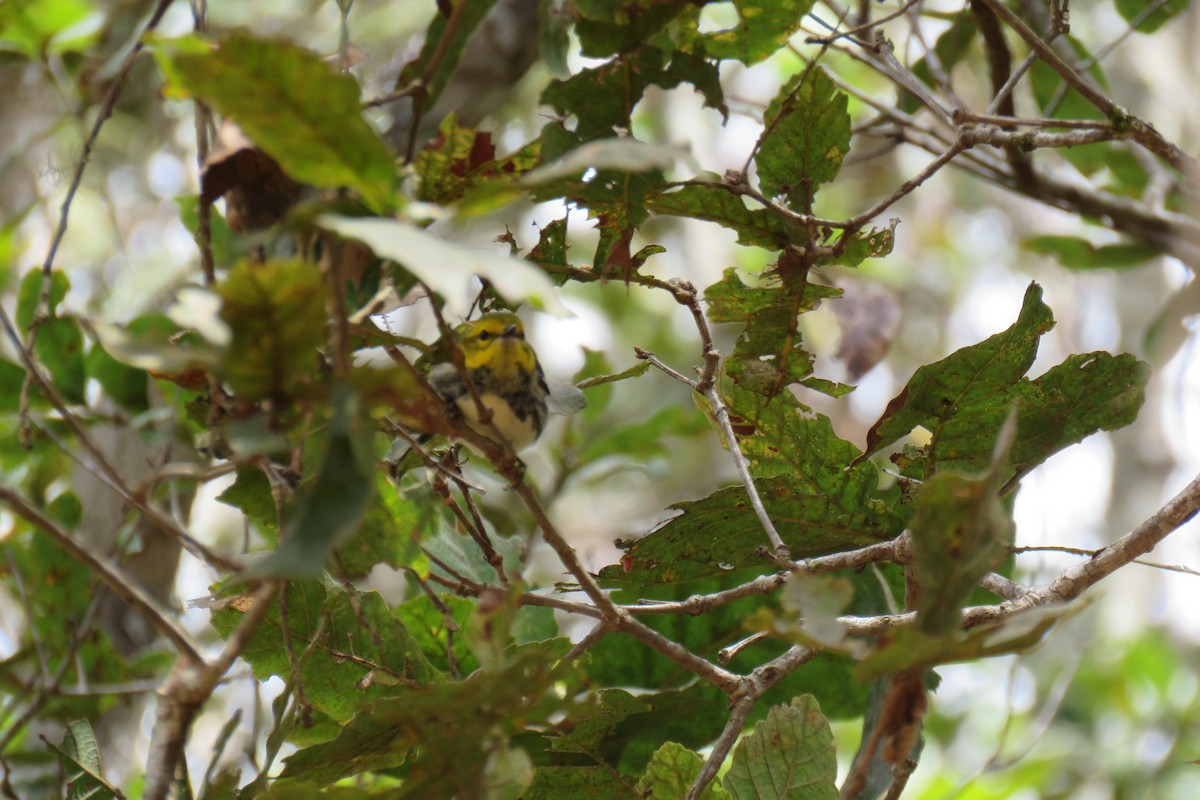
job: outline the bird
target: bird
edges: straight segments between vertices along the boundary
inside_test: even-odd
[[[453,342],[462,353],[464,366],[483,406],[491,412],[490,422],[482,422],[478,409],[448,346],[434,347],[427,378],[430,385],[454,413],[460,414],[469,426],[481,435],[495,440],[497,431],[517,452],[535,443],[545,427],[549,411],[550,392],[534,349],[526,340],[523,322],[512,312],[491,312],[453,329]]]

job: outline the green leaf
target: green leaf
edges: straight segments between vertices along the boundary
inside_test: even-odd
[[[60,750],[67,773],[66,778],[69,800],[104,800],[117,797],[102,779],[103,772],[99,748],[93,731],[88,720],[77,720],[68,724]]]
[[[77,720],[68,724],[61,747],[49,742],[43,734],[41,738],[57,755],[64,769],[66,779],[68,800],[111,800],[121,796],[102,778],[99,748],[90,725],[86,720]]]
[[[460,60],[465,47],[496,0],[461,0],[462,7],[454,6],[454,15],[458,17],[454,28],[450,29],[448,18],[441,13],[435,14],[425,34],[422,50],[417,58],[405,65],[397,78],[396,89],[402,89],[416,81],[422,81],[427,93],[424,108],[431,108],[445,87]],[[440,59],[428,82],[424,78],[427,66],[440,51]]]
[[[69,38],[62,36],[73,29],[79,29],[88,16],[97,12],[93,3],[86,0],[26,0],[22,2],[5,3],[0,6],[0,40],[4,45],[4,49],[14,49],[22,53],[31,60],[42,60],[47,53],[60,53],[70,50],[81,50],[97,35],[95,31]]]
[[[376,592],[360,592],[352,601],[343,587],[328,589],[318,582],[289,583],[286,590],[287,630],[307,698],[315,710],[344,723],[371,702],[398,695],[413,687],[423,687],[435,683],[440,677],[424,655],[416,639]],[[242,655],[260,681],[273,675],[290,678],[294,672],[284,644],[284,631],[277,600],[272,600],[273,607],[252,635]],[[212,625],[223,636],[229,636],[246,610],[243,598],[235,598],[212,610]],[[311,647],[311,655],[301,657]]]
[[[721,59],[732,58],[747,64],[753,64],[775,53],[800,27],[804,18],[812,8],[813,0],[733,0],[733,5],[739,17],[739,23],[736,27],[703,36],[703,42],[708,55]]]
[[[1152,33],[1156,31],[1172,18],[1186,9],[1189,5],[1188,0],[1167,0],[1163,2],[1155,2],[1151,0],[1115,0],[1116,9],[1121,16],[1140,33]]]
[[[28,272],[22,280],[18,290],[16,320],[18,327],[23,331],[28,331],[34,320],[42,287],[43,273],[41,269],[33,269]],[[47,312],[52,318],[57,316],[57,309],[70,287],[70,282],[65,273],[60,270],[53,270],[49,286]]]
[[[917,625],[922,631],[936,635],[951,633],[960,626],[962,606],[982,577],[1003,563],[1013,542],[1015,527],[999,496],[999,477],[1004,464],[995,463],[992,474],[975,478],[951,472],[939,472],[923,485],[917,499],[915,515],[910,526],[916,576],[923,590],[918,608]],[[1006,430],[1013,431],[1011,423]]]
[[[578,686],[570,667],[546,649],[526,648],[515,652],[503,668],[478,670],[463,681],[439,684],[373,703],[368,711],[360,713],[332,740],[300,750],[287,759],[281,779],[301,778],[307,782],[328,782],[365,771],[404,764],[405,785],[401,797],[482,796],[488,759],[510,736],[547,723],[551,716],[568,706],[556,689],[574,689]]]
[[[577,120],[576,134],[585,140],[611,135],[614,128],[628,129],[633,108],[641,99],[643,92],[654,76],[663,74],[663,54],[654,48],[644,47],[596,67],[585,69],[563,81],[553,81],[542,93],[540,101],[564,115],[574,114]]]
[[[35,353],[50,372],[56,387],[67,402],[81,404],[85,402],[86,374],[83,334],[78,322],[72,318],[57,317],[48,320],[39,327],[34,349]]]
[[[670,507],[683,512],[651,533],[627,545],[620,566],[605,567],[600,574],[608,582],[641,585],[681,582],[720,575],[744,567],[765,567],[769,563],[760,551],[769,544],[760,521],[751,508],[744,487],[734,486],[719,490],[703,500],[676,503]],[[844,507],[839,496],[823,492],[787,476],[776,476],[755,482],[766,511],[794,558],[805,558],[848,550],[885,540],[898,532],[889,520],[860,508]]]
[[[582,55],[593,58],[607,57],[611,54],[634,50],[657,36],[690,5],[686,0],[635,0],[620,3],[584,1],[575,4],[577,12],[576,28]],[[656,42],[666,38],[661,36]]]
[[[223,38],[215,51],[200,40],[186,38],[162,43],[155,54],[170,86],[206,101],[220,114],[234,118],[252,141],[275,160],[291,178],[299,182],[330,189],[347,187],[357,190],[374,210],[383,212],[394,208],[397,173],[391,151],[362,117],[359,85],[351,74],[338,72],[316,55],[288,43],[258,38],[240,31]]]
[[[1159,251],[1139,243],[1127,243],[1103,245],[1098,246],[1083,238],[1067,236],[1045,235],[1024,240],[1024,246],[1035,252],[1055,256],[1066,268],[1078,270],[1105,269],[1118,269],[1144,265],[1150,259],[1158,255]]]
[[[651,798],[672,798],[685,796],[699,773],[705,760],[697,753],[673,742],[668,742],[657,750],[636,786],[639,796]],[[711,783],[700,796],[704,800],[722,800],[731,796],[717,784]]]
[[[885,645],[855,667],[854,676],[861,681],[869,681],[905,670],[931,668],[942,664],[977,661],[999,655],[1025,651],[1036,646],[1058,622],[1078,612],[1084,606],[1077,604],[1042,606],[1007,617],[998,622],[974,627],[967,631],[958,630],[939,636],[926,633],[914,626],[903,626],[890,631]]]
[[[458,318],[465,318],[476,293],[472,280],[476,275],[488,281],[501,296],[512,302],[527,300],[543,311],[562,316],[569,315],[553,284],[545,274],[526,260],[451,243],[411,224],[394,219],[376,218],[355,218],[322,215],[317,224],[342,236],[364,242],[381,257],[397,261],[445,301],[447,313]]]
[[[1010,328],[977,344],[962,348],[941,361],[919,368],[899,395],[890,402],[884,413],[867,433],[867,448],[862,458],[867,457],[921,425],[937,437],[940,425],[968,404],[979,403],[994,407],[1002,414],[1008,411],[1002,397],[1006,389],[1019,381],[1033,363],[1041,336],[1055,325],[1051,311],[1042,301],[1042,289],[1032,283],[1026,292],[1018,320]],[[996,436],[993,430],[987,445],[988,453]]]
[[[1011,328],[978,344],[961,349],[941,361],[920,368],[867,434],[868,449],[860,461],[922,425],[931,435],[931,442],[914,456],[900,457],[910,462],[905,472],[927,479],[935,468],[978,472],[990,463],[992,447],[1011,404],[1017,403],[1018,426],[1007,475],[1019,476],[1066,446],[1100,430],[1114,430],[1133,421],[1144,400],[1149,367],[1128,354],[1114,356],[1103,352],[1074,355],[1033,381],[1022,377],[1035,358],[1040,337],[1055,324],[1050,311],[1041,301],[1041,289],[1034,284],[1028,289],[1019,319]]]
[[[497,160],[491,134],[459,126],[455,113],[450,113],[439,127],[438,135],[419,152],[415,161],[415,168],[421,180],[417,188],[418,199],[443,205],[449,205],[463,199],[471,189],[480,188],[469,201],[472,213],[479,213],[484,199],[495,203],[497,198],[511,197],[516,192],[512,180],[526,173],[535,166],[540,155],[540,144],[536,141],[505,158]]]
[[[134,413],[146,411],[149,407],[149,399],[147,395],[148,377],[144,371],[120,362],[107,352],[101,344],[97,343],[91,348],[85,359],[87,376],[97,379],[107,396]]]
[[[568,797],[574,800],[641,800],[641,796],[635,793],[611,767],[571,767],[543,766],[535,770],[533,782],[523,800],[563,800]]]
[[[348,388],[339,385],[333,392],[333,418],[328,428],[324,458],[317,476],[302,488],[294,508],[288,517],[280,543],[272,553],[249,570],[246,575],[283,577],[294,579],[314,578],[320,575],[330,554],[356,532],[374,494],[375,473],[373,446],[374,426],[371,419],[362,412],[357,399]]]
[[[337,549],[337,561],[348,577],[356,578],[364,576],[381,563],[394,568],[409,567],[424,575],[428,573],[428,561],[421,549],[421,543],[436,532],[436,517],[432,506],[429,502],[398,492],[382,471],[375,471],[376,490],[358,529],[351,539]]]
[[[652,194],[647,197],[647,208],[655,214],[671,215],[713,222],[737,232],[737,244],[779,251],[793,242],[805,239],[805,233],[795,230],[791,223],[765,208],[749,208],[744,198],[715,185],[693,184]]]
[[[752,733],[742,739],[734,753],[730,769],[721,783],[734,800],[836,800],[840,797],[836,785],[837,764],[832,733],[815,700],[809,694],[792,699],[791,705],[772,707],[766,720],[756,725]]]
[[[550,741],[550,750],[557,752],[571,752],[598,755],[601,744],[619,724],[632,715],[644,713],[654,709],[651,705],[621,689],[605,689],[600,691],[598,704],[590,706],[573,715],[570,719],[570,725],[563,728],[563,733]]]
[[[887,228],[874,228],[854,233],[844,242],[840,238],[836,244],[843,247],[841,254],[822,263],[822,266],[834,264],[853,267],[858,265],[867,258],[881,258],[892,253],[895,241],[895,229],[900,220],[892,218]]]
[[[256,467],[242,467],[237,470],[235,482],[221,493],[216,499],[221,502],[238,509],[248,518],[258,523],[268,530],[278,531],[278,512],[269,481],[262,470]]]
[[[426,594],[420,594],[397,607],[394,614],[410,633],[423,654],[433,667],[444,673],[451,674],[450,661],[450,647],[453,643],[453,657],[458,666],[459,674],[470,675],[479,665],[464,636],[451,634],[447,629],[446,615]],[[449,615],[459,630],[465,629],[476,606],[474,601],[454,595],[442,594],[438,599],[449,611]]]
[[[63,271],[56,270],[51,273],[46,311],[48,315],[39,326],[33,351],[50,373],[54,384],[68,403],[83,403],[85,399],[86,373],[83,334],[78,322],[72,317],[60,317],[56,313],[70,286],[69,280]],[[25,275],[18,290],[16,321],[21,330],[28,331],[35,320],[43,281],[43,272],[36,268]]]
[[[745,332],[738,338],[732,355],[724,364],[725,373],[741,388],[769,398],[779,396],[788,385],[805,380],[812,375],[814,356],[801,346],[798,318],[800,314],[816,309],[822,300],[841,295],[840,289],[810,282],[803,276],[784,275],[781,271],[771,276],[764,285],[752,287],[744,284],[734,268],[728,268],[721,281],[705,289],[704,297],[708,307],[708,316],[714,322],[746,322]]]
[[[318,347],[325,343],[327,314],[324,284],[316,265],[298,261],[272,261],[261,264],[245,261],[233,268],[217,289],[222,301],[220,316],[232,332],[232,340],[222,364],[224,378],[239,398],[250,402],[270,398],[282,403],[303,393],[317,377],[319,362]]]
[[[784,196],[794,208],[808,213],[818,186],[831,180],[836,176],[849,149],[851,120],[848,111],[848,99],[821,68],[813,66],[785,85],[768,107],[764,119],[764,129],[757,144],[755,160],[763,193],[768,196]]]

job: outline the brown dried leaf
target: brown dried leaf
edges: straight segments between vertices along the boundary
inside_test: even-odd
[[[277,162],[253,144],[233,121],[227,120],[218,129],[213,148],[201,173],[201,202],[210,203],[223,196],[226,201],[226,217],[230,229],[238,233],[266,228],[281,220],[301,195],[304,187],[287,176]]]
[[[892,292],[880,285],[853,281],[840,284],[844,295],[830,305],[842,328],[842,334],[835,356],[847,366],[849,382],[855,382],[880,362],[889,350],[899,329],[901,314],[899,303]]]

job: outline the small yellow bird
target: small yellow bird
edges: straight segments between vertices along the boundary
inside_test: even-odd
[[[463,355],[465,366],[483,404],[492,414],[491,422],[503,437],[518,451],[532,444],[542,432],[547,421],[550,393],[535,352],[525,338],[524,326],[516,315],[508,312],[493,312],[455,328],[453,338]],[[477,406],[448,352],[437,354],[428,374],[429,383],[450,406],[459,410],[470,426],[482,435],[496,438],[490,425],[480,424]]]

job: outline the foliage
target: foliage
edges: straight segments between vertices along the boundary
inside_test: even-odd
[[[210,112],[236,122],[248,143],[205,163],[204,193],[167,204],[188,225],[203,259],[132,319],[107,312],[105,289],[59,257],[0,284],[14,296],[9,353],[0,361],[3,587],[20,613],[0,673],[9,702],[0,721],[0,756],[19,797],[60,784],[70,797],[114,797],[91,723],[120,702],[117,690],[73,695],[64,686],[157,685],[154,746],[129,756],[147,797],[548,798],[829,798],[902,790],[917,760],[936,668],[1033,648],[1079,607],[1068,602],[1154,545],[1146,536],[1114,547],[1108,572],[1069,574],[1029,591],[1012,583],[1013,498],[1024,477],[1064,448],[1133,423],[1146,400],[1149,366],[1132,354],[1041,347],[1056,323],[1042,284],[1031,282],[1010,327],[919,365],[856,446],[840,424],[853,384],[830,377],[810,321],[828,307],[849,308],[854,283],[893,257],[899,221],[883,215],[947,164],[1080,217],[1103,217],[1121,239],[1022,233],[1025,247],[1076,271],[1131,270],[1167,251],[1195,267],[1196,232],[1181,212],[1189,159],[1149,125],[1111,102],[1088,42],[1065,67],[1021,39],[1027,22],[991,0],[948,12],[912,6],[909,21],[862,3],[878,25],[939,23],[929,48],[906,64],[863,18],[841,39],[812,27],[828,5],[799,0],[533,3],[548,52],[572,31],[589,64],[547,81],[537,102],[554,115],[521,141],[478,124],[462,84],[505,3],[443,2],[388,97],[363,102],[372,74],[347,68],[354,3],[337,2],[344,35],[332,64],[307,43],[252,30],[133,34],[131,49],[107,50],[128,18],[85,0],[0,7],[0,43],[11,61],[91,88],[99,126],[142,128],[132,96],[194,124],[207,152]],[[563,316],[582,304],[646,342],[638,365],[589,352],[575,382],[591,404],[551,428],[530,464],[443,405],[424,376],[434,343],[397,335],[378,313],[404,307],[439,336],[470,314],[507,307]],[[737,113],[729,77],[750,66],[775,76],[742,168],[717,177],[699,157],[657,139],[655,104],[666,90],[690,91],[718,126]],[[620,541],[616,564],[585,565],[559,500],[619,478],[619,492],[658,501],[645,475],[693,477],[683,452],[703,452],[704,480],[669,485],[669,520]],[[210,757],[191,724],[238,658],[275,695],[251,765],[224,751],[237,723],[230,722],[204,776],[187,776],[182,750]],[[892,141],[924,142],[937,158],[916,181],[879,177],[874,200],[843,189],[844,172],[886,118]],[[706,287],[669,273],[677,218],[736,236],[737,257],[761,269],[729,267]],[[205,631],[178,626],[172,596],[180,549],[212,575]],[[1019,53],[1040,56],[1018,89],[1040,137],[1017,138],[1013,120],[984,114]],[[239,514],[244,540],[196,534],[186,516],[194,491],[221,477],[220,505]],[[991,71],[987,101],[963,108],[947,82],[958,63]],[[832,720],[862,719],[856,755],[840,796]],[[1150,14],[1119,0],[1114,10],[1140,33],[1164,31],[1186,3],[1159,3]],[[867,330],[841,330],[871,344],[870,369],[893,344],[882,306],[866,309]],[[536,204],[556,210],[533,238],[496,221]],[[863,101],[873,82],[849,52],[900,88],[894,105]],[[687,336],[645,311],[661,299],[688,312]],[[233,224],[236,203],[273,205],[261,230]],[[1093,184],[1069,191],[1044,167],[1049,158]],[[121,608],[151,632],[120,644],[108,632],[127,624]],[[33,718],[64,726],[58,743],[33,739]],[[529,566],[539,547],[559,559],[554,579]],[[268,201],[265,174],[299,189]],[[463,229],[497,241],[490,249],[459,243]],[[81,25],[92,11],[107,20],[98,40]],[[394,572],[393,597],[369,587]]]

